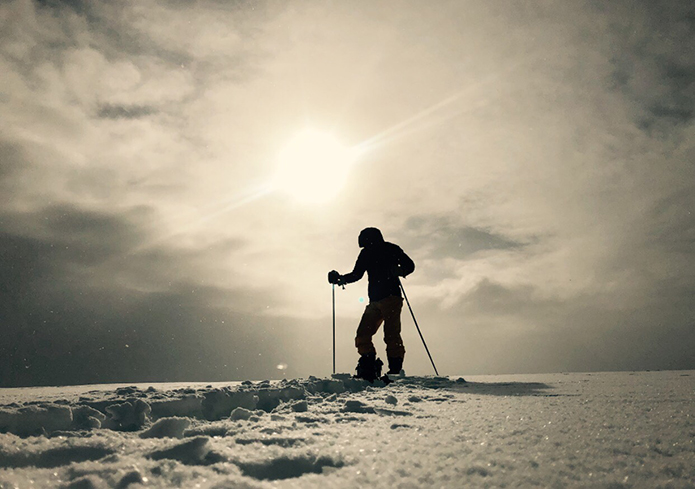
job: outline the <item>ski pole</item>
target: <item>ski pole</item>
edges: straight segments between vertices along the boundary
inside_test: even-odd
[[[335,364],[336,366],[335,357],[335,284],[332,284],[332,305],[333,313],[332,317],[333,319],[332,323],[333,327],[333,374],[337,373],[336,372],[336,369]]]
[[[398,279],[400,288],[403,293],[405,299],[411,314],[420,337],[423,343],[425,349],[431,362],[434,369],[436,375],[439,376],[437,369],[427,346],[424,338],[419,327],[412,309],[400,279]]]

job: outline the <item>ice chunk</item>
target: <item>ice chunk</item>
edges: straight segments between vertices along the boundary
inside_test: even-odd
[[[258,408],[268,412],[271,411],[283,402],[300,399],[303,399],[306,395],[305,389],[297,386],[286,386],[279,388],[270,388],[262,389],[257,392],[259,399],[258,404]]]
[[[131,402],[127,401],[123,403],[115,404],[106,407],[106,412],[111,416],[105,421],[104,426],[114,430],[129,431],[135,431],[139,430],[149,422],[149,416],[151,409],[148,403],[140,399]]]
[[[313,393],[341,393],[347,390],[345,382],[343,380],[337,379],[317,379],[310,382],[306,387],[306,391]]]
[[[188,418],[176,417],[172,417],[168,418],[163,418],[158,420],[147,430],[140,434],[140,437],[145,438],[163,438],[167,437],[172,438],[183,438],[183,432],[190,426],[190,421]]]
[[[361,401],[357,400],[347,400],[344,406],[341,410],[342,412],[363,413],[375,413],[374,408],[368,405]]]
[[[76,479],[64,486],[61,486],[65,489],[105,489],[107,486],[103,479],[96,475],[92,474],[83,476]]]
[[[253,410],[257,408],[259,398],[255,391],[231,391],[223,389],[215,389],[204,394],[204,399],[202,402],[202,411],[205,419],[212,421],[221,419],[228,416],[234,408],[241,407],[248,410]]]
[[[145,394],[136,386],[128,386],[126,387],[121,387],[116,389],[116,395],[124,397],[130,397],[134,396],[136,397],[140,397]]]
[[[72,414],[73,420],[71,428],[74,429],[97,429],[101,427],[107,416],[95,409],[89,406],[81,405],[72,408]]]
[[[132,484],[142,484],[146,482],[141,473],[137,470],[132,470],[124,475],[120,480],[116,488],[119,489],[124,489],[128,487]]]
[[[297,412],[307,412],[308,410],[308,404],[306,400],[302,400],[294,403],[291,406],[292,411]]]
[[[237,407],[232,411],[230,415],[230,419],[235,420],[248,420],[253,414],[253,412],[249,410],[242,407]]]
[[[21,436],[37,435],[70,429],[73,420],[71,408],[64,406],[50,404],[48,405],[34,405],[18,408],[4,409],[0,409],[0,431],[9,432]]]
[[[152,410],[152,417],[156,419],[168,417],[184,417],[204,419],[203,408],[203,397],[196,395],[187,395],[181,398],[156,400],[149,402]]]

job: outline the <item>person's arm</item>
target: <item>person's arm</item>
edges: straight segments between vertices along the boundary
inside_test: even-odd
[[[412,259],[399,247],[396,256],[396,264],[394,267],[394,273],[398,276],[405,277],[413,272],[415,268],[415,265]]]
[[[340,277],[343,284],[347,284],[355,282],[361,279],[366,271],[364,252],[361,252],[357,259],[356,263],[352,272],[349,273]]]

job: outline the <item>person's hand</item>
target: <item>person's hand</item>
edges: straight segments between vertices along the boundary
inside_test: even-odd
[[[339,285],[343,285],[346,283],[345,282],[342,275],[340,275],[337,271],[333,270],[332,271],[328,273],[328,282],[332,284]]]

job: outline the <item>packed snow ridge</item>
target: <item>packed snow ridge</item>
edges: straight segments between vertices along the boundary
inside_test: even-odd
[[[695,476],[695,408],[692,402],[695,375],[691,372],[652,372],[470,378],[402,377],[387,386],[353,379],[347,374],[318,378],[238,383],[233,385],[190,385],[175,388],[166,384],[147,384],[115,388],[102,386],[0,390],[0,487],[119,488],[157,487],[248,488],[293,487],[517,487],[521,486],[602,487],[693,487]]]
[[[20,436],[74,436],[74,432],[101,428],[117,431],[133,432],[146,429],[139,435],[144,438],[180,438],[204,431],[191,426],[192,420],[217,421],[225,419],[258,421],[263,414],[283,412],[307,412],[309,403],[337,401],[337,394],[360,392],[368,388],[384,387],[384,383],[378,380],[373,383],[351,378],[348,374],[336,374],[330,380],[317,378],[254,382],[246,381],[237,386],[194,388],[190,387],[164,391],[151,387],[143,390],[135,386],[121,387],[110,393],[97,390],[81,396],[76,400],[60,399],[52,402],[30,401],[24,405],[10,404],[0,408],[0,432],[11,433]],[[433,389],[451,382],[449,378],[403,378],[402,383]],[[366,407],[357,408],[354,401],[346,401],[345,410],[357,412],[375,412]],[[466,380],[459,378],[453,384],[463,384]]]

